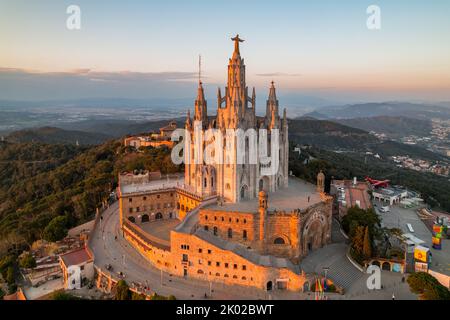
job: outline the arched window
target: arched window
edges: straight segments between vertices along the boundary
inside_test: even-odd
[[[230,188],[231,188],[229,183],[227,183],[226,186],[226,190],[230,190]]]
[[[197,273],[200,274],[204,274],[203,270],[199,269],[198,269]]]
[[[213,233],[216,237],[217,235],[217,227],[214,227],[213,229]]]
[[[228,238],[232,238],[232,236],[233,232],[231,228],[228,228]]]
[[[206,189],[207,185],[207,178],[204,178],[204,186]]]
[[[211,177],[211,187],[214,187],[214,179],[215,178]]]
[[[247,230],[243,230],[243,239],[246,240],[247,238]]]
[[[285,242],[283,238],[279,237],[274,240],[274,244],[281,245],[285,244]]]

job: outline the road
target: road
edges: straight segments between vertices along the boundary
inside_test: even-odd
[[[270,293],[263,290],[250,287],[232,286],[214,282],[210,284],[209,282],[172,276],[166,273],[161,273],[161,271],[153,266],[123,238],[119,228],[119,210],[117,202],[112,205],[102,214],[103,218],[93,233],[92,237],[91,246],[95,256],[95,264],[103,269],[106,264],[111,264],[113,271],[116,275],[120,271],[125,274],[125,279],[129,284],[133,282],[149,286],[151,291],[156,292],[161,295],[173,295],[178,299],[204,299],[205,292],[209,299],[226,300],[235,299],[239,300],[244,299],[304,299],[308,297],[307,294],[285,291],[274,291]],[[212,296],[209,298],[210,286],[211,285]]]

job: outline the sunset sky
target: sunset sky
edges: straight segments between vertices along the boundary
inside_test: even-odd
[[[450,1],[382,0],[314,1],[171,1],[34,0],[0,0],[0,99],[20,100],[101,97],[143,98],[188,97],[195,95],[198,55],[202,54],[204,82],[209,94],[208,99],[214,99],[213,93],[226,82],[226,66],[233,49],[230,37],[238,33],[245,41],[240,48],[247,67],[247,84],[265,90],[273,78],[282,94],[298,93],[333,100],[351,101],[390,100],[399,99],[450,100]],[[71,31],[66,28],[66,8],[72,4],[79,5],[82,13],[81,30]],[[377,31],[368,30],[366,8],[372,4],[380,5],[382,29]]]

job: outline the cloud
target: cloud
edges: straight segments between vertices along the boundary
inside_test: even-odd
[[[256,74],[256,76],[265,77],[298,77],[302,75],[298,73],[291,73],[275,72],[273,73],[264,73]]]
[[[83,68],[65,71],[47,72],[14,68],[0,68],[0,96],[4,99],[16,100],[51,99],[59,99],[85,97],[112,97],[118,94],[124,97],[139,98],[186,95],[195,91],[197,72],[151,72],[117,71],[106,72]]]

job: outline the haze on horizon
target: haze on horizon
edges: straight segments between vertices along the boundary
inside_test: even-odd
[[[449,1],[436,1],[431,5],[419,0],[379,1],[351,0],[340,3],[331,0],[317,1],[169,1],[67,1],[36,0],[32,2],[21,0],[0,0],[0,36],[3,44],[0,53],[0,100],[39,100],[119,97],[141,99],[164,98],[194,98],[197,84],[198,54],[202,55],[202,72],[208,100],[214,102],[217,86],[223,87],[226,82],[226,66],[233,49],[230,38],[238,32],[245,41],[240,48],[246,64],[248,85],[256,87],[259,104],[266,99],[270,80],[275,81],[281,97],[300,95],[335,101],[427,100],[432,101],[450,100],[450,20],[448,16],[450,5]],[[79,5],[82,12],[82,30],[71,31],[66,28],[66,8],[73,3]],[[382,28],[377,31],[367,30],[367,7],[372,4],[380,5]]]

